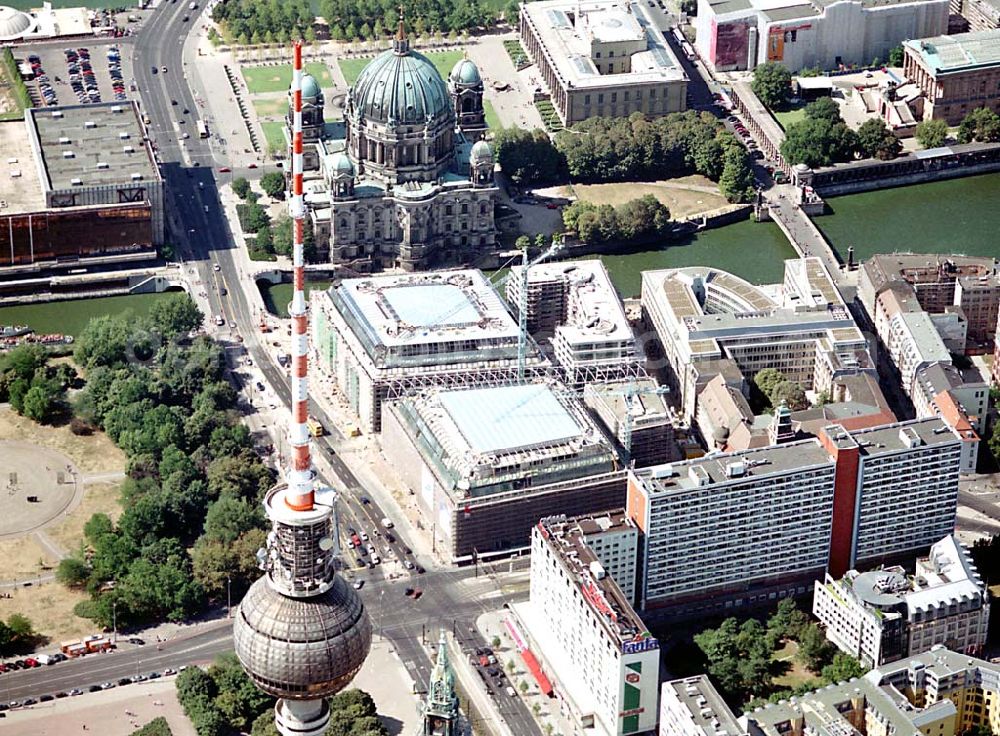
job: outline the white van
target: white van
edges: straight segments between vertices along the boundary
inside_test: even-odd
[[[394,525],[392,521],[388,518],[383,518],[381,521],[382,526],[386,529],[392,529]]]
[[[380,558],[377,554],[372,554],[370,559],[372,563],[376,565],[380,564],[381,559]]]
[[[513,687],[507,685],[506,689],[506,693],[508,696],[512,698],[516,696],[516,693]]]

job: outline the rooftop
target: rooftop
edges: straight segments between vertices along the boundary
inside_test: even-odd
[[[132,102],[109,102],[92,104],[30,109],[26,113],[27,122],[33,130],[42,154],[43,188],[53,191],[131,182],[142,180],[153,181],[160,179],[159,170],[147,148],[137,106]]]
[[[671,689],[679,701],[686,707],[693,722],[705,736],[738,736],[747,732],[740,725],[729,708],[713,686],[707,675],[697,675],[691,677],[665,682],[662,686],[663,690]]]
[[[990,276],[996,274],[996,260],[992,258],[944,254],[893,253],[876,255],[864,262],[862,268],[878,290],[892,281],[899,279],[911,284],[937,283],[965,276]]]
[[[606,572],[598,557],[587,544],[586,535],[617,530],[635,529],[633,522],[622,510],[617,510],[601,517],[580,520],[563,516],[543,518],[539,523],[539,531],[548,542],[569,576],[579,584],[584,593],[584,600],[613,642],[620,647],[627,643],[653,638],[640,617],[633,609],[617,584]]]
[[[951,362],[951,356],[940,335],[929,313],[924,311],[899,313],[896,317],[910,336],[922,362]]]
[[[479,270],[456,270],[427,273],[411,273],[374,276],[344,280],[328,291],[330,299],[373,359],[380,365],[425,365],[459,362],[477,362],[499,359],[516,359],[518,335],[517,325],[493,287]]]
[[[659,387],[653,379],[643,378],[636,380],[611,381],[600,383],[588,383],[584,388],[586,404],[593,407],[599,403],[605,411],[614,421],[608,423],[613,432],[617,432],[618,427],[624,424],[627,414],[631,414],[633,429],[669,421],[669,411],[663,394],[654,393]]]
[[[539,2],[521,3],[520,11],[537,33],[546,53],[562,84],[577,88],[600,87],[619,87],[634,83],[663,83],[686,79],[683,68],[650,15],[645,3],[625,0],[543,0]],[[640,43],[645,39],[645,50],[631,55],[632,71],[628,73],[600,74],[590,56],[592,42],[615,43],[631,41]]]
[[[0,214],[14,214],[28,212],[37,212],[46,208],[46,202],[39,177],[39,167],[32,154],[27,127],[23,119],[0,123],[0,151],[5,152],[6,170],[0,170]]]
[[[904,45],[917,55],[927,67],[941,73],[954,73],[995,66],[1000,64],[1000,28],[967,33],[904,41]]]
[[[860,446],[862,455],[873,456],[901,451],[920,446],[934,447],[953,443],[958,444],[959,440],[943,420],[937,416],[928,418],[913,420],[852,431],[849,436]]]
[[[528,384],[442,392],[439,397],[440,404],[471,450],[478,453],[483,453],[526,449],[564,443],[580,434],[584,431],[547,384]]]

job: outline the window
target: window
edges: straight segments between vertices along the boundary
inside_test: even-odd
[[[627,91],[625,91],[624,94],[624,101],[629,101],[630,97],[630,93]]]
[[[591,103],[591,96],[592,95],[588,94],[584,96],[584,104],[586,105],[590,105]]]
[[[598,97],[598,103],[599,105],[604,103],[604,94],[599,92]]]
[[[613,104],[617,102],[617,92],[613,92],[611,95],[611,101]]]
[[[613,62],[609,62],[608,67],[608,72],[609,74],[614,73],[614,64]]]
[[[599,51],[595,53],[595,58],[600,59],[601,57],[601,52]]]
[[[615,55],[614,50],[610,50],[608,56],[610,58],[614,58]]]

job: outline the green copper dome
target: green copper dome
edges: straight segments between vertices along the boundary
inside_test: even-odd
[[[346,153],[340,152],[334,156],[332,167],[335,174],[342,173],[353,177],[355,172],[353,163]]]
[[[450,74],[450,79],[457,83],[468,85],[473,85],[481,83],[481,77],[475,64],[467,58],[463,58],[456,63]]]
[[[351,92],[353,107],[356,115],[382,123],[395,125],[420,124],[452,113],[450,98],[445,82],[431,61],[421,54],[408,49],[401,53],[392,49],[384,52],[369,63],[360,74]]]
[[[320,86],[315,78],[309,74],[303,74],[301,82],[302,98],[315,98],[320,96],[321,92]]]
[[[479,140],[472,147],[470,153],[470,161],[475,162],[484,162],[493,160],[493,156],[492,151],[487,141]]]

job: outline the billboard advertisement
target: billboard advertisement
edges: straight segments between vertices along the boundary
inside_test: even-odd
[[[713,19],[714,31],[714,45],[713,64],[717,70],[746,69],[747,65],[749,49],[749,21],[741,20],[716,24]]]
[[[812,26],[809,24],[798,24],[794,26],[772,26],[768,32],[767,55],[768,61],[784,61],[784,48],[786,43],[794,43],[798,40],[797,36],[800,31],[809,30]]]

